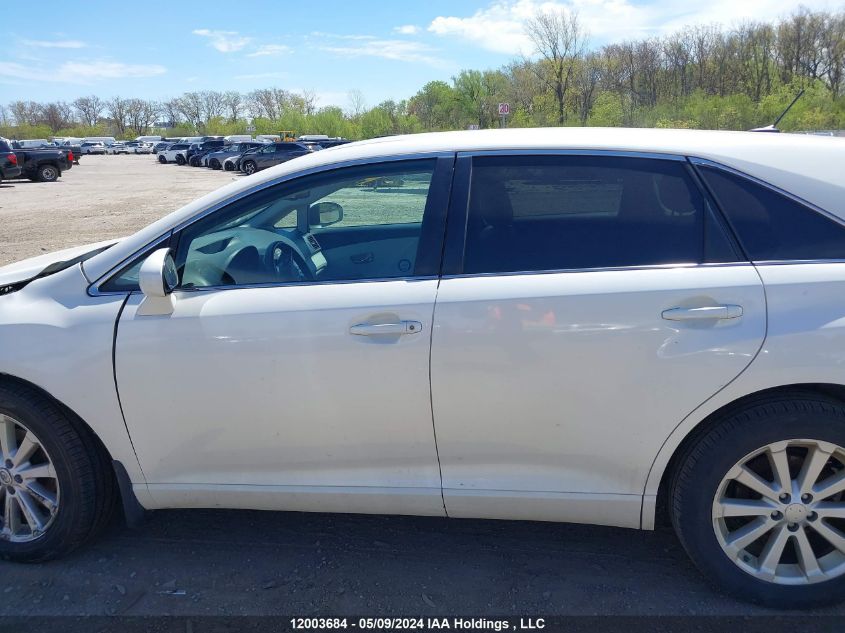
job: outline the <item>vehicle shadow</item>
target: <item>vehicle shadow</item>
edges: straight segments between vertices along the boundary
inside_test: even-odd
[[[614,614],[691,615],[773,613],[726,597],[713,590],[695,569],[670,530],[651,532],[564,524],[405,517],[199,510],[155,512],[140,528],[131,531],[116,522],[101,539],[62,560],[36,565],[0,564],[0,615],[112,615],[369,614],[580,615]],[[818,613],[845,614],[839,606]]]

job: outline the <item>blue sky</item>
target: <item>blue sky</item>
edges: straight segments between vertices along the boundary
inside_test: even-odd
[[[70,100],[86,94],[164,99],[189,91],[209,89],[249,91],[256,88],[275,86],[292,90],[314,90],[319,104],[347,106],[349,90],[361,89],[369,106],[388,98],[407,98],[432,79],[448,80],[462,68],[495,68],[522,54],[533,54],[522,29],[525,19],[538,10],[563,8],[577,11],[594,47],[614,41],[666,33],[688,24],[719,23],[728,25],[744,20],[769,20],[787,14],[797,3],[787,0],[710,0],[703,2],[652,0],[345,0],[207,2],[147,0],[137,4],[98,1],[49,3],[42,12],[16,1],[3,12],[0,34],[6,45],[0,48],[0,104],[15,100]],[[803,0],[810,8],[835,8],[843,5],[827,0]]]

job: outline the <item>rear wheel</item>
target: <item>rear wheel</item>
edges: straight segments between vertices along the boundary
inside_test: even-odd
[[[98,532],[108,521],[113,511],[116,496],[113,477],[107,457],[93,438],[78,429],[71,416],[52,400],[30,388],[20,385],[2,385],[0,389],[0,522],[0,559],[28,562],[44,561],[60,556],[74,549]]]
[[[179,154],[177,154],[175,159],[178,166],[179,165],[185,165],[186,161],[183,155]]]
[[[37,179],[42,182],[54,182],[59,178],[60,172],[58,168],[52,165],[40,165],[37,170]]]
[[[845,597],[845,412],[844,404],[820,395],[795,393],[758,400],[726,415],[690,448],[680,464],[671,490],[673,522],[680,539],[692,559],[705,574],[732,593],[749,600],[779,608],[803,608],[837,601]]]

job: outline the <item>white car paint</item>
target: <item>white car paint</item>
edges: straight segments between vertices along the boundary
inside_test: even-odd
[[[162,156],[168,162],[176,162],[177,158],[177,155],[181,155],[183,159],[186,159],[187,147],[186,148],[177,150],[173,149],[169,149],[158,154],[160,161]]]
[[[83,262],[0,298],[0,371],[36,383],[78,413],[128,471],[141,503],[147,508],[211,506],[545,519],[653,528],[657,489],[668,462],[686,435],[710,413],[744,395],[775,386],[807,382],[845,385],[845,263],[733,264],[527,275],[480,276],[406,281],[346,283],[173,293],[171,315],[138,316],[142,295],[98,294],[91,289],[130,259],[198,215],[259,188],[313,170],[382,159],[496,149],[530,152],[591,150],[662,153],[713,160],[784,189],[845,219],[845,188],[840,173],[845,148],[838,139],[789,135],[652,130],[555,129],[447,133],[378,139],[317,152],[239,180],[197,200]],[[372,316],[419,320],[423,331],[389,347],[348,335],[350,326]],[[663,310],[715,304],[741,305],[742,317],[705,328],[659,318]],[[24,279],[44,261],[0,271],[0,280]]]

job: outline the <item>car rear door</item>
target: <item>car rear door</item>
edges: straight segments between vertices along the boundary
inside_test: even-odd
[[[639,527],[641,497],[648,470],[663,441],[685,416],[735,378],[753,359],[764,341],[766,312],[762,283],[754,267],[744,260],[683,157],[602,154],[518,155],[480,153],[461,156],[447,233],[446,258],[436,306],[432,351],[432,398],[446,507],[450,516],[548,519]]]

